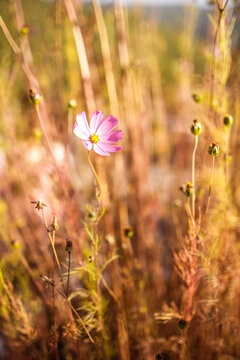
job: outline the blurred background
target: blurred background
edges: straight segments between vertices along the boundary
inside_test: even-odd
[[[1,0],[0,5],[1,24],[0,39],[0,251],[0,316],[2,324],[0,331],[0,359],[10,359],[18,353],[18,359],[203,359],[240,359],[239,328],[239,200],[240,194],[238,168],[239,148],[239,9],[239,1],[147,1]],[[94,176],[88,163],[86,150],[79,139],[72,132],[76,114],[85,111],[89,120],[95,110],[103,111],[105,116],[112,114],[119,119],[118,129],[124,130],[121,151],[106,158],[91,152],[91,158],[103,185],[102,205],[107,210],[98,225],[90,221],[99,209],[95,196]],[[70,326],[64,301],[56,292],[54,331],[52,331],[52,289],[41,278],[53,276],[51,246],[42,215],[32,202],[44,200],[47,225],[52,224],[53,214],[59,223],[55,243],[64,277],[67,273],[68,255],[65,249],[66,238],[72,239],[73,247],[71,258],[71,301],[99,346],[93,346],[80,322],[78,331]],[[189,213],[186,209],[186,197],[178,188],[192,180],[192,160],[195,138],[189,130],[193,119],[198,119],[203,126],[196,155],[196,205],[199,228],[194,236],[189,222]],[[98,262],[104,267],[101,283],[89,280],[92,257],[92,245],[88,235],[97,225],[101,243]],[[209,212],[201,218],[207,203],[212,160],[208,153],[208,146],[213,141],[219,143],[221,151],[215,162]],[[231,130],[224,128],[223,119],[227,112],[235,119]],[[29,101],[29,89],[43,98],[37,107]],[[197,239],[197,250],[193,253],[189,245],[192,236]],[[62,286],[56,269],[55,286]],[[181,329],[180,319],[186,321],[187,329]],[[101,326],[95,323],[100,317],[104,320]],[[193,273],[194,280],[187,279]]]

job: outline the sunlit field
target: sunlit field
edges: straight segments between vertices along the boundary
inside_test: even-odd
[[[240,158],[240,101],[239,2],[231,0],[221,0],[173,6],[157,5],[146,6],[133,1],[124,5],[121,0],[111,2],[71,0],[0,0],[0,286],[0,359],[65,360],[225,360],[240,359],[240,176],[238,171]]]

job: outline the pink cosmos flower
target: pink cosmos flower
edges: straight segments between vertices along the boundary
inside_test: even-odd
[[[123,135],[122,130],[111,131],[116,127],[119,120],[110,115],[103,119],[103,112],[95,111],[92,115],[90,121],[90,128],[84,111],[76,116],[76,121],[73,132],[78,137],[82,140],[84,145],[86,149],[90,151],[92,148],[97,154],[105,156],[109,156],[109,153],[116,152],[122,149],[122,147],[113,145],[112,144],[117,142],[122,139]]]

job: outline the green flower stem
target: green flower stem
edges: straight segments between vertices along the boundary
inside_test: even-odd
[[[97,190],[96,188],[96,197],[99,202],[102,198],[103,191],[101,182],[95,169],[91,161],[90,156],[90,151],[88,151],[88,161],[94,174],[95,178],[96,178],[99,189]]]
[[[195,186],[195,168],[196,156],[196,152],[198,145],[198,136],[195,136],[195,144],[192,157],[192,184],[193,188],[192,201],[192,212],[193,222],[195,222],[195,201],[196,197]]]

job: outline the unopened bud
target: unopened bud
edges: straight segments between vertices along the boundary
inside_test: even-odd
[[[180,319],[178,323],[178,327],[182,330],[186,329],[187,325],[188,324],[186,320],[182,319]]]
[[[166,354],[164,353],[158,353],[157,355],[156,353],[155,360],[167,360],[168,358]]]
[[[186,186],[182,186],[178,189],[183,192],[186,197],[191,197],[193,194],[193,184],[191,182],[187,182]]]
[[[10,242],[13,248],[15,249],[19,249],[20,247],[20,242],[17,240],[11,240],[11,242]]]
[[[195,91],[192,95],[193,100],[197,103],[198,103],[198,104],[202,102],[203,98],[204,97],[200,94],[196,92]]]
[[[29,91],[29,99],[30,103],[34,104],[36,106],[41,102],[42,98],[40,94],[36,92],[31,89]]]
[[[132,227],[129,226],[125,228],[123,232],[124,232],[124,236],[130,239],[132,238],[134,234],[133,235],[133,231]]]
[[[35,128],[33,131],[33,135],[35,139],[41,139],[42,137],[42,133],[40,129],[39,128]]]
[[[231,115],[227,114],[224,116],[224,117],[223,121],[225,126],[229,128],[231,125],[232,127],[233,121],[233,117]]]
[[[208,151],[209,155],[213,156],[217,156],[220,152],[220,146],[216,143],[211,143],[208,149]]]
[[[55,215],[53,215],[53,221],[51,225],[51,227],[53,231],[57,231],[59,228],[59,226],[57,220],[57,216]]]
[[[20,31],[20,34],[24,36],[28,35],[29,31],[29,27],[26,23],[25,25],[23,25]]]
[[[194,119],[193,122],[190,127],[191,133],[196,136],[197,136],[202,133],[203,128],[201,124],[198,120]]]
[[[68,108],[73,109],[75,109],[77,107],[77,103],[75,99],[71,99],[68,103]]]
[[[66,244],[65,251],[69,253],[71,253],[73,248],[73,244],[72,241],[67,238],[66,240]]]

